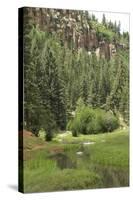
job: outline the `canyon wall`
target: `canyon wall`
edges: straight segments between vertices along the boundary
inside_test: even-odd
[[[92,29],[91,26],[88,15],[85,11],[69,10],[54,9],[36,8],[25,8],[25,15],[27,15],[31,18],[35,25],[38,25],[41,30],[49,32],[53,34],[56,33],[59,38],[66,46],[75,50],[79,50],[79,49],[83,48],[91,54],[91,52],[95,52],[97,57],[101,57],[109,59],[116,54],[116,48],[115,44],[110,43],[104,40],[105,39],[100,40],[98,39],[96,30]]]

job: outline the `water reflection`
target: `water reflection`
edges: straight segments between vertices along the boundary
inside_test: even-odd
[[[69,158],[70,157],[62,153],[57,153],[59,154],[51,155],[50,158],[51,158],[55,160],[56,160],[57,164],[60,169],[70,168],[70,169],[78,167],[77,166],[77,162],[76,161]]]

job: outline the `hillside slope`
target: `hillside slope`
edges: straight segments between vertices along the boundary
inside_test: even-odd
[[[25,11],[25,16],[28,15],[30,19],[34,20],[34,24],[38,26],[41,30],[49,33],[55,35],[57,35],[61,42],[61,44],[74,50],[79,50],[80,48],[84,48],[90,54],[92,51],[96,53],[97,57],[101,57],[109,59],[116,54],[118,48],[124,49],[128,49],[128,44],[126,40],[120,39],[120,29],[119,25],[114,25],[110,22],[107,24],[103,24],[98,22],[94,15],[91,16],[87,11],[67,10],[54,9],[36,8],[26,8]]]

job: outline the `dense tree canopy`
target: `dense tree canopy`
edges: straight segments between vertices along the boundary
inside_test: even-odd
[[[100,57],[96,56],[95,52],[92,48],[89,52],[84,47],[74,51],[72,41],[66,34],[66,38],[63,42],[62,36],[55,32],[52,33],[47,30],[43,31],[37,24],[33,23],[32,19],[25,13],[24,24],[24,114],[25,128],[38,135],[40,129],[43,128],[46,132],[46,140],[52,140],[54,130],[65,130],[68,122],[72,115],[71,113],[76,109],[79,98],[81,98],[86,107],[87,106],[94,108],[101,108],[108,112],[110,110],[118,117],[120,113],[125,122],[128,123],[129,101],[129,94],[128,59],[129,52],[128,47],[126,50],[122,48],[117,48],[117,53],[109,59],[105,57]],[[100,41],[106,40],[114,42],[116,46],[120,41],[124,41],[127,46],[129,37],[128,33],[120,34],[120,24],[113,23],[106,20],[105,15],[103,15],[102,25],[97,21],[94,15],[89,16],[88,12],[81,12],[80,16],[83,21],[86,19],[91,28],[97,30],[97,36]],[[69,45],[65,46],[67,42]]]

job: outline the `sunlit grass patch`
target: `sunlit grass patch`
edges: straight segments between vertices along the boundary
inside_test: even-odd
[[[72,137],[72,134],[66,133],[63,135],[60,134],[56,137],[60,138],[61,135],[63,140],[62,142],[55,140],[51,142],[43,142],[45,148],[28,151],[26,152],[30,154],[29,160],[28,158],[24,163],[24,184],[25,192],[57,191],[63,190],[86,189],[93,188],[129,186],[129,137],[128,130],[117,130],[113,132],[95,135],[80,135],[77,137]],[[63,167],[61,168],[58,162],[63,162]],[[84,145],[84,142],[93,142],[92,144],[88,143],[87,145]],[[78,156],[77,152],[82,152],[82,154]],[[36,144],[40,140],[36,139]],[[64,156],[65,161],[61,160]]]
[[[25,192],[32,192],[51,191],[72,190],[77,189],[84,189],[93,188],[102,187],[102,184],[100,176],[88,170],[63,169],[65,170],[56,170],[54,174],[54,170],[52,173],[46,173],[42,170],[38,170],[32,174],[32,172],[30,175],[27,180],[27,184],[25,186]]]

